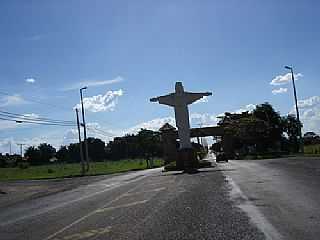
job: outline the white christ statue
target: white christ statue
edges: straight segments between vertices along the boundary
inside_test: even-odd
[[[175,115],[176,125],[178,129],[178,134],[180,141],[180,149],[186,149],[191,148],[190,133],[190,125],[189,118],[188,105],[200,99],[205,96],[209,96],[213,94],[210,92],[199,93],[185,92],[183,87],[182,82],[176,82],[175,87],[175,92],[164,96],[160,96],[155,98],[150,99],[151,102],[158,102],[162,104],[174,107]]]

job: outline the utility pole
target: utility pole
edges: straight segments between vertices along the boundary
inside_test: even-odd
[[[198,136],[197,139],[198,144],[202,145],[202,137],[199,138]],[[198,128],[202,128],[202,125],[204,124],[201,123],[196,124],[200,127]]]
[[[21,160],[23,158],[23,154],[22,149],[23,146],[27,144],[19,143],[17,143],[18,146],[20,146],[20,150]]]
[[[297,120],[299,124],[298,129],[299,127],[299,144],[300,152],[304,153],[302,142],[302,133],[300,123],[300,118],[298,106],[297,97],[296,89],[295,85],[295,81],[294,76],[293,67],[287,66],[285,66],[286,69],[290,70],[291,74],[292,81],[293,85],[294,97],[295,102],[296,114]]]
[[[11,144],[11,140],[9,143],[9,151],[11,157],[12,151]]]
[[[77,108],[75,109],[76,113],[77,126],[78,130],[79,144],[80,151],[81,167],[81,175],[83,176],[85,173],[85,164],[83,156],[83,152],[81,139],[80,124],[79,119],[78,110]]]
[[[80,90],[80,95],[82,110],[82,116],[84,131],[84,135],[85,151],[85,155],[87,167],[86,165],[86,171],[89,171],[89,161],[88,148],[87,141],[86,128],[85,117],[83,101],[83,96],[82,91],[88,88],[86,87],[82,87]]]

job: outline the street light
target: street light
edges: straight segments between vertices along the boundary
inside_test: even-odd
[[[87,89],[87,86],[80,88],[80,95],[82,111],[82,116],[84,131],[84,135],[85,151],[85,156],[87,164],[87,170],[86,168],[87,172],[89,169],[89,165],[88,148],[87,141],[86,128],[84,108],[83,101],[83,95],[82,91]]]
[[[297,98],[296,90],[294,76],[293,67],[287,66],[285,66],[285,70],[286,69],[290,70],[291,74],[292,81],[293,85],[294,96],[296,112],[296,115],[299,126],[298,125],[299,129],[299,143],[300,151],[303,152],[302,143],[301,145],[302,141],[302,135],[301,131],[300,122],[299,112]]]

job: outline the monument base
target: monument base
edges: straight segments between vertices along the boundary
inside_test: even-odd
[[[190,148],[186,148],[184,149],[180,149],[178,152],[178,157],[176,163],[177,170],[192,171],[197,169],[199,165],[194,149]]]

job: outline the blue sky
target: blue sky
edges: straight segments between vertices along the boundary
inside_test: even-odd
[[[320,47],[319,15],[318,11],[320,3],[316,1],[171,1],[40,1],[0,1],[0,92],[11,95],[0,95],[0,110],[66,120],[75,120],[73,108],[79,101],[78,87],[85,84],[89,86],[85,93],[87,100],[87,122],[99,128],[117,135],[134,130],[142,126],[155,129],[165,121],[172,121],[173,110],[165,106],[150,103],[148,98],[172,92],[176,81],[182,81],[187,91],[212,91],[214,95],[205,102],[192,105],[190,109],[192,126],[202,122],[208,125],[215,125],[215,116],[226,111],[252,108],[252,104],[257,104],[268,101],[283,115],[293,110],[292,86],[283,65],[293,65],[298,79],[296,83],[305,130],[320,131],[320,100],[318,75]],[[75,139],[75,131],[66,127],[53,127],[11,123],[0,121],[0,151],[8,151],[8,141],[34,143],[46,141],[56,146]],[[270,84],[273,79],[275,85]]]

